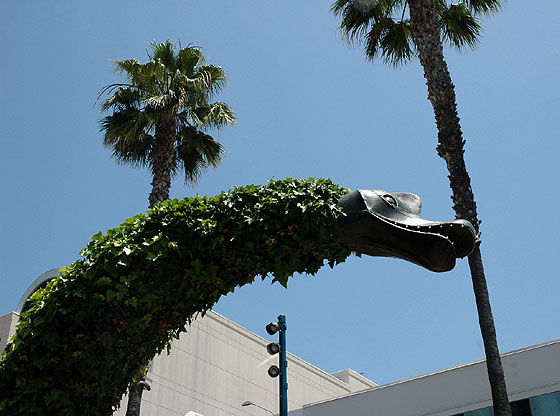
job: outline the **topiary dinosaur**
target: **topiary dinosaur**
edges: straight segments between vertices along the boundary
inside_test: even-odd
[[[409,250],[411,244],[422,252],[431,253],[434,239],[453,247],[456,235],[434,234],[421,230],[418,222],[411,225],[416,231],[385,217],[372,213],[368,202],[361,204],[354,199],[339,206],[337,202],[348,191],[325,179],[271,181],[265,186],[236,187],[215,197],[199,197],[161,202],[146,213],[126,220],[120,227],[96,234],[81,254],[82,258],[60,272],[58,277],[32,295],[33,308],[22,314],[16,333],[0,361],[0,416],[111,415],[138,369],[166,347],[199,315],[203,315],[223,296],[259,277],[273,276],[272,280],[286,286],[289,277],[296,273],[314,274],[327,262],[331,267],[344,261],[351,253],[346,246],[369,254],[401,257],[428,267],[424,255],[417,256]],[[396,199],[381,195],[383,201],[402,211],[416,202],[403,194],[393,194]],[[380,231],[399,234],[397,247],[393,252],[379,236],[370,241],[368,235]],[[455,263],[455,255],[446,257],[444,267],[436,264],[436,269],[450,269]],[[423,247],[417,236],[421,232],[427,235],[429,246]],[[469,227],[459,221],[448,223],[468,230],[468,240],[471,234]],[[366,227],[355,226],[360,221],[366,221]],[[408,214],[419,213],[419,206]],[[382,222],[372,227],[371,221]]]

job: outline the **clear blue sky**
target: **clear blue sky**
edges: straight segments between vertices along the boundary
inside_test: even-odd
[[[59,2],[19,1],[0,4],[0,38],[5,42],[0,65],[0,118],[1,122],[0,167],[0,315],[14,310],[28,285],[43,271],[71,264],[92,235],[147,209],[150,186],[149,172],[116,165],[103,145],[97,122],[101,116],[94,102],[100,87],[120,79],[112,71],[110,60],[134,58],[144,62],[149,41],[171,40],[202,46],[210,62],[228,70],[230,84],[220,97],[234,108],[239,122],[219,135],[228,152],[220,168],[206,173],[195,187],[186,187],[178,177],[173,184],[172,196],[212,195],[236,185],[263,184],[271,178],[325,176],[346,187],[416,192],[423,198],[423,217],[443,221],[454,217],[444,162],[435,155],[436,129],[421,69],[416,61],[399,71],[366,61],[361,50],[343,44],[328,1],[133,1]],[[466,144],[466,159],[482,221],[482,248],[501,352],[508,351],[559,338],[560,284],[557,262],[560,206],[558,150],[560,2],[553,0],[538,2],[510,1],[502,12],[485,21],[485,34],[478,51],[460,54],[446,48],[446,55],[456,89]],[[259,281],[221,300],[214,310],[264,336],[264,326],[282,312],[288,317],[288,349],[328,372],[350,367],[381,384],[483,358],[483,350],[467,263],[462,259],[451,273],[435,274],[398,259],[354,258],[333,270],[323,269],[315,276],[295,276],[287,288]]]

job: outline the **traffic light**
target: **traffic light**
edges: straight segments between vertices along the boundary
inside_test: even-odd
[[[279,354],[279,366],[275,365],[271,365],[268,370],[268,376],[275,378],[280,376],[279,383],[280,416],[287,416],[287,388],[288,390],[287,375],[286,342],[286,332],[287,328],[285,316],[280,314],[278,317],[278,322],[271,322],[266,326],[266,330],[269,335],[274,335],[279,332],[279,342],[272,342],[267,345],[267,352],[271,355]]]

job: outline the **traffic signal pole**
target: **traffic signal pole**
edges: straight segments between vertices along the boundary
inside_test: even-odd
[[[280,416],[288,416],[288,408],[287,393],[288,388],[287,375],[287,367],[288,365],[286,355],[286,332],[287,328],[285,315],[278,315],[279,333],[280,355],[280,374],[279,387],[280,409]]]

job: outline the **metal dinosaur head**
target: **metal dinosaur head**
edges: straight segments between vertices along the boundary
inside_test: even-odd
[[[351,250],[367,255],[400,258],[417,264],[429,270],[437,272],[449,271],[455,267],[455,258],[469,255],[474,248],[476,239],[475,229],[470,222],[460,219],[444,222],[429,221],[420,217],[421,207],[421,200],[418,195],[410,193],[392,193],[381,190],[357,190],[343,196],[337,204],[344,209],[346,216],[342,218],[343,230],[335,239],[344,244]]]

